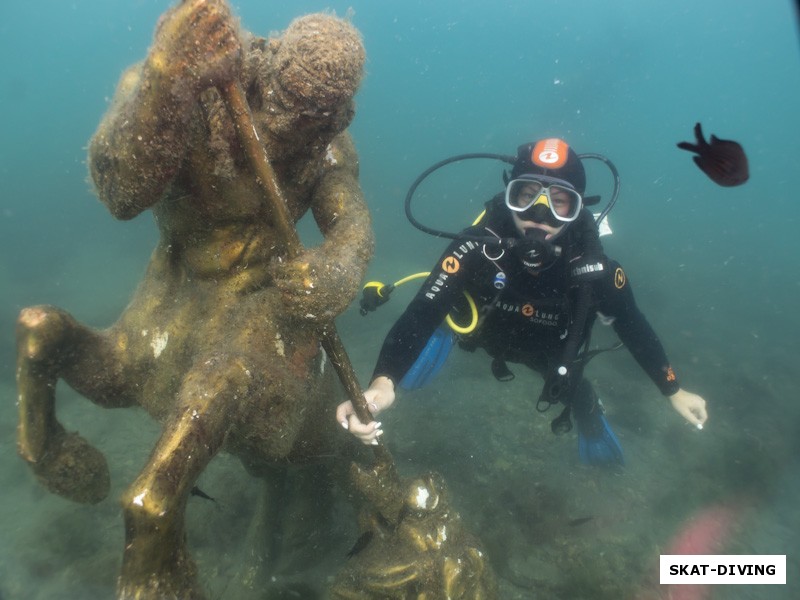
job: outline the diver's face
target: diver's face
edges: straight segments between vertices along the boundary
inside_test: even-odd
[[[567,219],[570,217],[575,205],[575,193],[558,186],[552,185],[547,188],[549,201],[553,211],[560,217]],[[532,206],[544,189],[545,189],[541,183],[533,181],[520,186],[512,200],[515,206],[521,209]]]
[[[523,219],[516,213],[512,213],[513,220],[518,231],[524,236],[526,231],[530,229],[541,229],[547,233],[545,240],[550,239],[560,233],[564,229],[564,224],[557,227],[544,223],[540,223],[533,221]]]
[[[549,187],[550,195],[550,199],[552,203],[553,209],[560,217],[567,218],[570,216],[574,206],[573,198],[568,191],[554,186]]]
[[[507,205],[511,208],[514,222],[518,230],[524,235],[526,230],[534,228],[545,231],[548,239],[559,233],[565,226],[560,220],[570,220],[575,211],[577,194],[573,190],[569,190],[557,185],[544,186],[541,182],[536,181],[526,182],[519,181],[517,185],[513,186],[513,191],[507,197]]]
[[[558,233],[563,229],[563,225],[556,227],[546,223],[538,222],[528,218],[532,213],[530,210],[523,212],[512,212],[512,216],[515,224],[519,232],[524,235],[526,230],[534,228],[543,230],[548,233],[545,239],[550,238]],[[521,187],[518,194],[514,198],[515,203],[519,206],[530,206],[542,192],[542,186],[538,183],[532,182]],[[565,214],[569,211],[570,205],[566,195],[551,190],[550,195],[553,205],[553,209],[560,214]]]

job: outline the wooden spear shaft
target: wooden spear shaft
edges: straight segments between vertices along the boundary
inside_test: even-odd
[[[289,258],[295,258],[302,253],[303,247],[288,210],[288,206],[263,145],[260,141],[244,93],[238,80],[234,80],[224,86],[220,90],[232,116],[242,145],[260,186],[269,204],[275,222],[286,248],[286,253]],[[367,423],[373,420],[350,360],[336,329],[335,324],[331,321],[322,327],[321,336],[322,345],[331,361],[353,405],[355,413],[361,422]],[[381,444],[374,446],[376,457],[383,465],[393,467],[393,460],[387,448]]]

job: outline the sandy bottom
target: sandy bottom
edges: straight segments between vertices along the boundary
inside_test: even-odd
[[[703,390],[708,397],[729,395],[727,403],[717,405],[706,431],[698,432],[680,421],[624,352],[598,356],[586,371],[604,400],[607,414],[626,452],[625,469],[590,468],[579,463],[575,432],[557,438],[550,431],[550,421],[558,412],[537,413],[532,406],[542,384],[535,375],[516,367],[513,382],[495,382],[484,355],[458,352],[429,388],[405,394],[393,410],[383,415],[387,443],[405,476],[436,470],[446,478],[453,506],[484,545],[498,576],[502,599],[575,599],[667,598],[658,584],[657,559],[684,522],[708,505],[736,506],[740,516],[718,553],[789,554],[789,573],[796,572],[800,524],[796,507],[800,489],[800,464],[795,457],[799,408],[787,406],[780,420],[770,413],[749,410],[750,398],[790,398],[791,389],[775,377],[767,382],[741,368],[736,385]],[[144,464],[158,434],[158,425],[140,410],[100,410],[65,388],[59,390],[59,415],[69,429],[77,430],[107,455],[112,475],[112,493],[96,506],[80,506],[48,494],[14,453],[14,414],[7,401],[0,420],[0,486],[2,493],[0,564],[0,599],[113,598],[124,538],[118,497]],[[269,574],[273,587],[250,589],[244,582],[263,549],[253,524],[261,487],[231,455],[218,455],[198,483],[216,502],[192,497],[187,516],[189,543],[210,598],[314,598],[343,563],[356,535],[353,511],[339,498],[320,528],[296,510],[295,523],[305,539],[315,540]],[[376,340],[357,315],[347,314],[340,327],[362,377],[367,378]],[[745,585],[713,588],[711,598],[797,598],[798,581],[761,591]],[[0,390],[7,400],[16,394],[7,381]]]

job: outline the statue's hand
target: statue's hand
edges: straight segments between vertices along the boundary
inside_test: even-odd
[[[287,313],[299,319],[321,322],[331,321],[347,308],[357,290],[359,282],[352,277],[345,266],[325,260],[324,253],[317,249],[304,251],[297,259],[274,263],[274,281],[280,291]]]
[[[174,93],[189,91],[195,94],[207,88],[227,83],[237,77],[241,68],[242,54],[241,42],[238,36],[238,26],[225,2],[221,0],[183,0],[180,4],[164,13],[157,24],[154,43],[147,57],[147,66],[155,72],[167,78]]]

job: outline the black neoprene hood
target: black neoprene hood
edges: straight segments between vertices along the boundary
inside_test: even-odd
[[[524,174],[544,175],[561,179],[570,183],[577,192],[583,195],[586,187],[586,174],[581,160],[572,148],[568,147],[566,160],[562,166],[556,168],[548,167],[535,163],[532,157],[534,149],[539,142],[532,142],[518,147],[517,158],[511,171],[511,179],[515,179]]]

